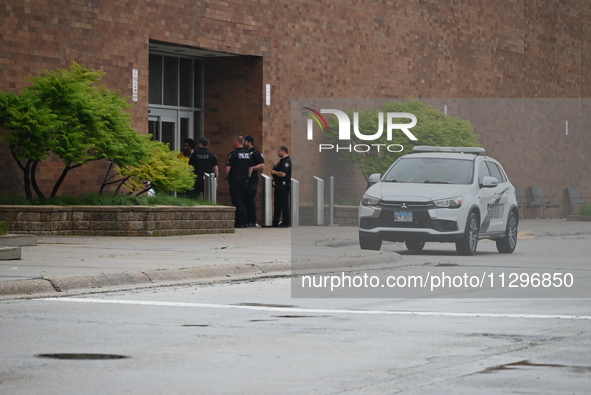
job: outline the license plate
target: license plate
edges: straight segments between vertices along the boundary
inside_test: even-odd
[[[395,211],[394,214],[394,221],[397,222],[412,222],[413,220],[413,213],[408,211]]]

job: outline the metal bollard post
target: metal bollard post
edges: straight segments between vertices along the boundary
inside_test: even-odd
[[[213,204],[217,204],[217,178],[215,177],[215,173],[210,173],[209,176],[209,199]]]
[[[335,226],[334,221],[335,212],[334,197],[334,176],[330,176],[329,179],[329,222],[328,226]]]
[[[209,173],[205,173],[204,176],[204,184],[203,199],[206,200],[211,200],[210,195],[210,175]],[[200,198],[200,196],[197,196],[197,198]]]
[[[291,183],[291,227],[299,226],[299,181],[292,178]]]
[[[313,197],[313,224],[319,226],[324,225],[324,180],[318,177],[314,176]]]
[[[272,178],[264,174],[262,174],[261,198],[262,216],[261,226],[272,226],[273,206],[273,193]]]

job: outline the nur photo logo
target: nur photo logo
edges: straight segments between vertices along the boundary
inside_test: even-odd
[[[381,138],[385,129],[387,141],[392,141],[394,136],[394,132],[400,130],[412,141],[418,140],[409,129],[417,125],[417,117],[411,113],[399,112],[378,112],[378,130],[367,133],[359,129],[359,112],[353,112],[353,123],[345,111],[334,109],[321,109],[318,111],[309,107],[302,107],[304,111],[302,113],[309,117],[307,120],[307,140],[313,140],[314,136],[314,122],[318,125],[322,133],[329,133],[329,125],[323,114],[331,114],[337,117],[338,125],[338,141],[352,141],[352,131],[355,139],[369,142],[377,140]],[[367,152],[375,148],[379,152],[382,147],[390,152],[402,152],[404,148],[401,144],[377,144],[351,144],[347,145],[323,144],[319,144],[319,152],[330,150],[356,152]],[[399,123],[399,119],[410,119],[410,123]]]

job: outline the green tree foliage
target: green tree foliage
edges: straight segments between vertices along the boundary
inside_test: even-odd
[[[361,140],[352,131],[350,144],[381,144],[379,153],[375,145],[369,152],[356,152],[340,151],[341,159],[347,161],[355,163],[359,168],[366,179],[373,173],[383,174],[397,158],[411,152],[415,145],[470,147],[480,146],[477,140],[478,135],[474,134],[472,125],[467,121],[448,115],[420,101],[412,100],[403,102],[395,101],[385,104],[379,111],[369,110],[358,111],[358,123],[360,133],[367,135],[375,134],[379,130],[378,123],[378,112],[384,113],[383,133],[378,139],[371,141]],[[394,130],[393,135],[393,141],[387,141],[386,112],[412,113],[417,119],[417,124],[409,130],[419,141],[410,140],[401,130]],[[338,140],[339,126],[336,117],[327,119],[329,127],[328,137],[329,143],[343,145],[345,142]],[[385,147],[393,144],[399,144],[405,148],[400,152],[389,152]],[[410,123],[408,118],[394,118],[393,123]],[[347,112],[353,129],[354,120],[353,111]],[[392,150],[399,150],[399,147],[392,147]]]
[[[31,185],[35,188],[38,195],[43,196],[35,180],[36,168],[39,162],[47,158],[51,151],[49,140],[56,128],[60,128],[64,125],[61,120],[46,107],[33,105],[32,100],[24,93],[20,97],[13,93],[5,93],[0,90],[0,125],[13,131],[6,139],[10,145],[11,154],[23,172],[24,185],[26,197],[30,200],[32,196]]]
[[[193,168],[187,165],[185,161],[177,157],[177,152],[170,150],[168,145],[159,141],[149,140],[151,136],[147,135],[143,136],[150,152],[149,158],[140,164],[136,165],[120,167],[118,169],[118,173],[126,177],[130,191],[138,196],[146,192],[153,188],[157,191],[166,193],[187,191],[193,188],[196,176],[193,171]]]
[[[7,128],[12,132],[7,138],[12,155],[23,172],[26,198],[32,199],[31,186],[40,198],[44,196],[35,179],[36,169],[39,163],[51,154],[56,154],[62,161],[65,167],[50,193],[54,197],[69,171],[92,161],[103,159],[109,159],[119,167],[136,166],[142,163],[149,155],[149,150],[145,142],[132,127],[130,114],[124,111],[131,107],[118,91],[111,91],[98,84],[104,75],[103,71],[91,70],[73,61],[69,69],[57,69],[31,78],[32,85],[25,87],[20,95],[0,92],[0,125]]]

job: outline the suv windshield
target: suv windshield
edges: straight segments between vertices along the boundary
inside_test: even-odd
[[[474,161],[470,160],[441,158],[402,158],[385,174],[384,181],[389,182],[416,183],[433,183],[456,184],[471,184],[473,180],[473,171]]]

